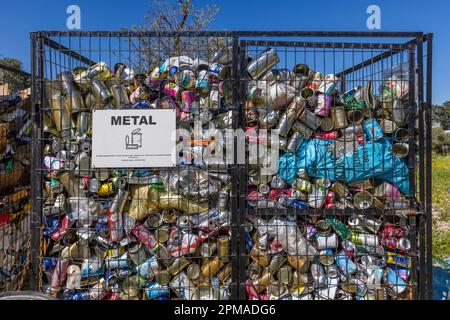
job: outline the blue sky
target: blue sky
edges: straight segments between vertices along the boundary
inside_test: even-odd
[[[450,55],[450,1],[442,0],[409,0],[383,1],[347,0],[335,1],[331,0],[313,1],[296,0],[276,1],[252,0],[241,1],[223,0],[211,1],[222,8],[216,21],[210,25],[210,30],[291,30],[366,31],[366,8],[373,3],[381,7],[381,31],[421,31],[434,33],[433,103],[440,103],[450,99],[450,66],[448,62]],[[29,32],[41,30],[66,30],[66,9],[71,3],[80,6],[82,17],[82,30],[115,30],[143,23],[144,14],[150,3],[148,0],[131,0],[123,1],[101,0],[43,0],[37,1],[24,0],[20,1],[2,1],[0,8],[2,13],[0,23],[0,57],[17,57],[23,61],[25,69],[29,70],[30,63],[29,42]],[[197,5],[212,2],[196,0]]]

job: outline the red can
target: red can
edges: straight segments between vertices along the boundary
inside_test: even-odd
[[[157,242],[154,236],[145,226],[140,223],[137,223],[132,230],[131,233],[139,239],[142,243],[153,251],[157,248]]]
[[[386,238],[382,238],[380,241],[381,245],[385,246],[387,249],[391,249],[392,250],[396,249],[398,245],[398,241],[397,238],[393,237],[388,237]]]
[[[380,238],[385,238],[394,237],[399,238],[404,236],[405,232],[403,228],[402,227],[387,223],[385,227],[380,231]]]
[[[249,278],[245,283],[245,291],[247,295],[248,300],[259,300],[259,296],[258,292]]]
[[[195,100],[195,95],[194,91],[190,90],[186,90],[186,91],[181,92],[181,110],[184,112],[190,112],[191,106],[192,104]]]
[[[68,216],[66,215],[62,218],[60,228],[58,229],[54,232],[51,235],[52,240],[57,241],[61,239],[66,234],[69,229],[70,222]]]
[[[58,289],[62,288],[65,282],[67,275],[67,269],[69,265],[69,261],[67,260],[58,260],[54,270],[53,271],[51,281],[51,288],[54,289]]]
[[[317,132],[310,137],[321,139],[325,139],[336,140],[338,136],[338,134],[336,131],[333,131],[329,132]]]

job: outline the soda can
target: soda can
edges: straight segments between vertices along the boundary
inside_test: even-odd
[[[336,86],[339,81],[339,79],[336,75],[332,74],[327,74],[320,83],[319,86],[318,91],[326,95],[331,95],[335,89]]]
[[[319,263],[312,263],[310,267],[310,269],[311,275],[314,281],[317,286],[323,286],[326,282],[326,277],[324,267]]]
[[[90,89],[95,99],[96,103],[102,106],[106,105],[110,101],[112,97],[108,89],[105,84],[101,80],[95,79],[91,81],[90,82]]]
[[[218,63],[212,63],[209,67],[209,73],[215,77],[220,79],[224,79],[228,78],[231,73],[231,68]]]
[[[155,280],[158,284],[165,285],[169,284],[171,277],[171,275],[167,269],[161,269],[163,270],[159,270],[159,272],[154,275],[154,282]]]
[[[66,280],[68,267],[69,267],[69,261],[67,260],[59,259],[57,262],[52,274],[51,279],[51,288],[57,290],[62,288]]]
[[[317,117],[314,113],[310,111],[305,108],[303,108],[303,109],[298,117],[298,119],[312,129],[315,130],[321,125],[321,118]]]
[[[138,275],[144,279],[153,279],[154,276],[160,271],[160,267],[157,259],[156,256],[152,256],[143,263],[137,266],[138,274]]]
[[[368,138],[372,140],[376,140],[381,139],[384,135],[380,125],[378,121],[374,118],[366,120],[362,123],[362,125],[365,133]]]
[[[301,133],[299,132],[294,132],[289,139],[287,145],[286,149],[291,152],[294,153],[296,153],[298,147],[301,143],[303,141],[303,137]]]
[[[304,137],[305,138],[309,138],[314,132],[314,131],[303,123],[299,121],[295,121],[292,126],[292,130],[295,132],[297,132],[301,133]]]
[[[122,256],[118,257],[113,257],[107,256],[105,259],[105,267],[110,270],[111,269],[119,269],[128,267],[129,263],[128,262],[128,254],[126,251]]]
[[[119,108],[119,109],[123,108],[129,104],[130,102],[125,86],[120,84],[116,84],[116,85],[111,86],[110,91],[111,89],[112,97],[112,104],[115,108]]]
[[[228,236],[219,236],[217,239],[217,244],[218,242],[217,249],[217,253],[222,262],[228,261],[230,255],[229,250],[230,237]]]
[[[169,285],[172,290],[182,299],[187,300],[194,300],[198,298],[198,293],[197,289],[194,285],[189,279],[184,272],[180,272],[177,276],[173,278]]]
[[[321,93],[320,92],[317,96],[317,105],[314,111],[315,114],[326,117],[329,115],[331,109],[332,97],[328,95],[325,95]]]
[[[317,208],[318,209],[323,207],[325,203],[326,193],[327,195],[327,189],[318,186],[312,185],[311,184],[311,188],[309,192],[308,199],[308,205],[313,208]]]
[[[180,258],[176,258],[173,262],[167,269],[169,273],[173,276],[175,276],[179,273],[185,268],[189,265],[189,261],[186,258],[182,257],[178,257]]]
[[[85,108],[84,101],[83,97],[79,91],[72,91],[67,95],[67,99],[66,101],[68,109],[69,109],[70,113],[74,114],[79,112]]]
[[[280,136],[285,137],[287,136],[293,125],[298,116],[298,115],[301,110],[301,106],[297,104],[296,100],[294,99],[290,104],[287,111],[280,118],[276,128],[277,129]]]
[[[361,110],[357,109],[347,110],[347,118],[349,123],[354,125],[361,124],[364,119],[364,114]]]
[[[200,276],[200,268],[198,264],[194,263],[190,263],[186,271],[186,273],[187,277],[191,280],[197,280]]]
[[[66,97],[61,95],[53,95],[51,99],[51,103],[52,117],[54,120],[57,131],[61,134],[62,139],[69,140],[72,135],[72,129],[70,113],[66,107]]]
[[[379,245],[379,240],[378,236],[374,234],[364,233],[352,233],[350,240],[351,241],[356,244],[359,245],[366,247],[368,246],[370,247],[374,247],[378,245]]]
[[[155,299],[165,295],[169,295],[170,291],[168,286],[159,284],[156,282],[152,282],[145,290],[146,297],[149,299]]]
[[[325,249],[320,251],[319,252],[319,260],[321,264],[325,266],[329,266],[333,264],[334,262],[334,255],[333,250],[329,249]]]
[[[408,155],[409,149],[409,145],[406,143],[395,143],[392,148],[392,154],[397,157],[402,158],[406,157]]]
[[[337,265],[341,273],[346,276],[350,276],[352,274],[356,272],[357,268],[356,264],[350,259],[344,251],[340,251],[340,252],[336,254],[335,259]]]
[[[342,129],[347,127],[348,125],[345,108],[340,106],[335,106],[337,107],[332,108],[331,117],[333,120],[335,129]]]
[[[108,223],[110,232],[109,235],[109,240],[113,242],[118,241],[124,237],[123,222],[122,212],[124,208],[126,202],[128,198],[128,192],[123,189],[118,189],[116,193],[108,210]]]
[[[338,237],[335,233],[331,233],[331,234],[325,236],[319,235],[317,235],[315,241],[316,249],[320,250],[333,248],[337,248],[339,245]]]
[[[316,107],[317,103],[318,103],[318,99],[316,95],[316,93],[313,89],[309,87],[306,87],[302,89],[300,93],[300,98],[304,105],[306,106],[306,105],[310,107]]]
[[[205,260],[201,268],[201,273],[206,277],[211,277],[215,275],[220,269],[222,265],[219,257],[218,256],[209,260]]]
[[[357,192],[354,197],[354,203],[355,207],[363,210],[366,209],[370,208],[373,204],[374,199],[372,194],[370,192],[366,191],[360,191],[362,192]]]
[[[380,121],[380,125],[382,129],[385,134],[392,134],[397,128],[397,127],[394,121],[387,119],[383,119]]]
[[[392,199],[387,202],[388,203],[388,207],[395,210],[408,210],[410,207],[410,201],[406,199]]]
[[[399,239],[398,240],[397,245],[397,249],[400,251],[406,252],[410,250],[411,248],[411,244],[410,240],[404,237],[403,237]]]
[[[261,77],[266,71],[272,68],[276,64],[280,61],[279,57],[273,48],[269,48],[263,52],[250,62],[247,67],[247,71],[253,79],[257,79]]]
[[[130,258],[135,265],[140,265],[146,261],[147,259],[147,254],[144,247],[141,243],[133,243],[129,245],[128,249],[128,253]]]
[[[153,252],[154,251],[158,248],[158,244],[154,236],[149,230],[145,228],[145,226],[140,223],[136,223],[131,232],[134,236],[138,239]]]
[[[396,295],[400,295],[406,292],[407,288],[407,284],[399,275],[396,271],[391,268],[388,268],[388,272],[386,276],[386,280],[389,286],[389,289]]]
[[[232,269],[231,264],[227,264],[224,268],[222,268],[217,275],[217,277],[223,285],[224,284],[225,284],[231,275]]]
[[[181,103],[182,111],[185,112],[190,112],[190,109],[193,102],[195,102],[195,94],[193,91],[189,90],[186,90],[181,92]]]
[[[397,142],[405,142],[408,140],[409,134],[408,130],[404,128],[398,128],[394,131],[393,136],[393,140]]]
[[[401,255],[391,252],[387,252],[387,258],[386,263],[390,265],[394,265],[400,267],[411,269],[411,259],[409,256]]]
[[[374,192],[374,196],[379,198],[386,199],[398,199],[402,196],[401,195],[398,189],[393,185],[385,181],[383,183],[376,187],[375,186]]]
[[[92,257],[93,258],[85,259],[83,260],[81,268],[81,274],[82,278],[86,278],[95,277],[101,276],[104,273],[105,269],[104,271],[103,259]]]
[[[195,90],[201,95],[205,95],[209,93],[210,87],[209,81],[208,70],[201,70],[198,75],[197,80],[195,84]]]
[[[393,237],[388,237],[386,238],[382,238],[380,242],[380,244],[384,246],[385,247],[390,250],[394,250],[397,249],[398,245],[398,241],[397,238]]]
[[[320,126],[321,129],[326,132],[331,131],[334,129],[334,124],[333,120],[329,117],[324,117],[326,118],[322,118]]]
[[[271,273],[266,269],[265,269],[260,277],[259,277],[253,281],[253,284],[257,292],[261,292],[264,290],[268,288],[269,284],[274,282],[274,279]]]
[[[354,124],[352,125],[347,127],[341,130],[342,135],[349,138],[351,140],[355,139],[353,137],[355,136],[360,137],[358,136],[363,136],[364,132],[364,130],[361,124]]]
[[[293,275],[292,274],[292,270],[290,266],[282,266],[277,272],[277,278],[280,284],[288,285],[291,283]]]

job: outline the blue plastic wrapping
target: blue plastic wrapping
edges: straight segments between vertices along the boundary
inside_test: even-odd
[[[396,186],[402,194],[409,195],[409,184],[408,167],[403,159],[393,156],[392,151],[392,142],[388,139],[382,139],[374,141],[366,141],[364,145],[359,145],[356,149],[337,158],[332,153],[334,140],[318,139],[304,139],[297,149],[297,153],[287,153],[280,157],[279,162],[279,176],[288,183],[292,183],[296,176],[298,169],[303,168],[306,170],[309,177],[318,178],[327,178],[333,181],[341,181],[347,183],[364,180],[373,177],[377,179],[384,180]]]

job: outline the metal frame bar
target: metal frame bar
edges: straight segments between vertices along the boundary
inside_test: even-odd
[[[431,147],[432,137],[432,79],[432,56],[433,50],[432,46],[433,42],[433,34],[427,34],[427,53],[426,98],[426,114],[425,112],[426,120],[426,137],[425,150],[426,154],[425,173],[425,203],[426,225],[426,240],[427,244],[426,255],[426,279],[427,293],[426,297],[428,300],[432,300],[433,295],[433,291],[432,259],[432,176],[431,172],[432,168],[432,151]]]
[[[137,36],[142,37],[170,37],[174,36],[189,37],[209,36],[240,37],[335,37],[339,38],[346,37],[363,37],[386,38],[415,38],[423,34],[422,32],[378,32],[366,31],[362,32],[348,31],[135,31],[92,31],[84,30],[82,31],[39,31],[33,33],[43,37],[61,36],[72,36],[81,37],[85,36],[110,37],[133,37]]]

